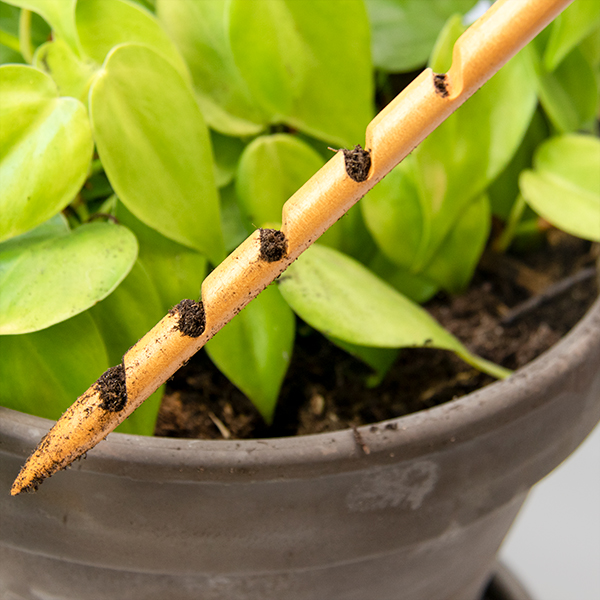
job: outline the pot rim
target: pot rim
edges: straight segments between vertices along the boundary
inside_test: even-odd
[[[235,475],[269,478],[302,474],[306,466],[320,463],[324,473],[363,469],[366,465],[396,463],[400,456],[407,460],[440,450],[447,446],[466,442],[525,416],[552,400],[552,394],[543,391],[560,389],[562,378],[575,377],[590,351],[600,353],[600,296],[573,329],[552,347],[509,377],[446,403],[414,413],[358,428],[292,437],[243,440],[210,440],[143,436],[113,433],[91,451],[87,461],[79,461],[73,466],[73,470],[96,471],[142,479],[155,478],[159,467],[162,479],[199,480],[230,478]],[[0,407],[0,436],[5,442],[1,446],[25,459],[54,422],[43,418]]]

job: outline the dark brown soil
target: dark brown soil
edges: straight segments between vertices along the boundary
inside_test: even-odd
[[[199,352],[169,383],[157,424],[156,435],[212,439],[287,436],[337,430],[397,417],[445,402],[489,384],[492,378],[473,369],[449,352],[428,348],[401,350],[394,366],[378,387],[368,388],[370,369],[327,341],[322,335],[300,322],[292,362],[284,383],[273,425],[267,428],[248,399],[232,385],[211,363],[204,352]],[[503,324],[502,318],[514,308],[533,296],[538,296],[553,283],[564,280],[593,265],[598,257],[598,247],[554,230],[549,232],[546,246],[524,258],[499,255],[485,255],[468,291],[463,296],[451,297],[441,294],[425,306],[438,320],[477,354],[514,370],[535,358],[560,339],[583,315],[597,296],[597,277],[574,278],[574,283],[542,305],[526,312],[509,324]]]
[[[287,251],[287,243],[285,235],[283,232],[275,229],[268,229],[260,228],[260,258],[268,262],[275,262],[281,260],[285,255]]]
[[[346,172],[351,179],[356,182],[362,182],[367,179],[371,166],[371,160],[370,151],[363,149],[360,145],[356,145],[352,150],[343,149]]]
[[[124,408],[127,402],[127,396],[125,370],[123,364],[109,368],[97,381],[95,385],[98,390],[101,401],[100,407],[111,412],[119,412]]]
[[[436,92],[444,98],[448,97],[449,93],[447,87],[447,74],[434,74],[433,77],[434,85]]]
[[[204,332],[206,323],[205,312],[203,304],[190,299],[185,299],[168,311],[172,315],[178,314],[179,317],[177,327],[184,335],[194,338],[199,337]]]

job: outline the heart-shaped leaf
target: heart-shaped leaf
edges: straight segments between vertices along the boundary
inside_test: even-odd
[[[97,63],[102,64],[110,50],[119,44],[134,43],[146,45],[171,63],[180,73],[184,77],[188,78],[188,72],[184,60],[167,34],[161,26],[156,17],[143,8],[121,0],[85,0],[77,2],[76,15],[76,21],[79,37],[83,51]]]
[[[304,142],[293,136],[286,134],[277,134],[257,138],[247,146],[241,157],[236,176],[236,192],[248,219],[257,227],[263,226],[267,223],[280,223],[282,218],[282,208],[285,202],[315,173],[323,166],[324,160],[319,154]]]
[[[373,114],[373,84],[368,17],[363,1],[325,2],[318,0],[257,0],[250,2],[243,0],[232,0],[229,16],[229,35],[235,61],[252,94],[273,117],[274,122],[282,121],[312,136],[335,144],[350,147],[364,139],[365,128]]]
[[[590,135],[569,134],[549,139],[539,147],[534,160],[534,170],[523,171],[520,180],[520,189],[528,204],[545,219],[557,227],[582,238],[600,241],[600,139]]]
[[[280,388],[290,360],[295,336],[295,321],[293,313],[275,286],[270,286],[246,307],[212,339],[206,345],[207,353],[219,369],[252,401],[267,423],[271,423]]]
[[[147,47],[127,44],[118,47],[110,53],[101,72],[92,85],[90,96],[90,114],[98,151],[111,185],[127,208],[144,223],[169,238],[204,253],[216,264],[225,256],[208,130],[193,95],[185,81],[170,63]]]
[[[312,147],[298,137],[287,134],[277,134],[258,137],[245,148],[239,163],[235,180],[236,197],[247,221],[257,226],[278,227],[281,222],[283,205],[299,188],[324,165],[324,158]],[[357,221],[361,217],[357,206],[344,219],[337,222],[322,235],[319,242],[337,248],[344,243],[348,246],[362,243],[360,225]]]
[[[279,281],[279,288],[284,298],[302,319],[326,335],[337,338],[344,342],[372,347],[393,348],[428,346],[451,350],[468,363],[497,377],[504,377],[509,374],[506,370],[468,352],[458,340],[436,322],[426,311],[403,296],[359,263],[333,249],[316,244],[303,253],[298,260],[291,265]]]
[[[67,319],[85,310],[110,294],[125,277],[134,263],[137,253],[137,242],[134,235],[126,228],[118,225],[103,223],[92,223],[65,234],[48,237],[27,237],[14,239],[0,245],[0,334],[18,334],[40,330]]]
[[[229,4],[224,0],[212,0],[208,2],[198,2],[194,0],[157,0],[157,14],[161,22],[177,45],[187,64],[191,73],[196,93],[205,118],[211,127],[225,134],[243,136],[256,134],[264,128],[272,115],[261,108],[251,94],[235,63],[229,39],[227,27]]]
[[[1,336],[2,359],[0,363],[0,404],[6,407],[55,420],[106,370],[109,364],[104,343],[96,325],[87,312],[45,329],[29,334]]]
[[[31,229],[60,211],[73,200],[74,196],[84,183],[92,159],[93,145],[91,131],[86,111],[82,103],[72,98],[59,98],[56,86],[50,77],[31,67],[20,65],[3,65],[0,69],[0,179],[3,188],[0,197],[0,242]]]

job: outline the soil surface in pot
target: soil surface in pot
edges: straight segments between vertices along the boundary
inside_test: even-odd
[[[398,417],[446,402],[489,384],[493,379],[469,366],[449,352],[430,348],[400,350],[395,364],[379,385],[372,388],[373,374],[369,367],[331,344],[321,334],[299,321],[296,344],[289,371],[284,382],[273,424],[267,427],[252,403],[216,369],[202,350],[168,382],[155,432],[158,436],[213,439],[235,439],[300,435],[344,429]],[[583,315],[598,295],[598,278],[594,266],[600,253],[599,246],[550,229],[543,247],[522,256],[485,254],[466,294],[456,297],[439,294],[424,307],[474,353],[511,369],[519,368],[538,356],[559,340]]]

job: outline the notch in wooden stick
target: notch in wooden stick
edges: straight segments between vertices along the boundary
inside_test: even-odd
[[[185,301],[165,317],[124,356],[125,393],[110,389],[110,403],[101,397],[102,383],[93,384],[66,412],[40,443],[21,470],[11,489],[12,495],[34,490],[45,479],[89,450],[115,428],[252,299],[257,295],[330,226],[336,221],[519,50],[524,46],[573,0],[499,0],[461,36],[455,45],[452,66],[447,75],[435,74],[428,68],[372,120],[366,132],[366,151],[358,146],[334,157],[301,188],[284,206],[281,235],[272,235],[285,241],[285,249],[272,254],[272,248],[263,255],[261,238],[272,234],[255,232],[206,278],[202,286],[201,302]],[[186,307],[192,309],[191,330],[180,329],[179,317]],[[206,314],[204,328],[200,325],[202,308]],[[113,371],[120,381],[122,370]]]

